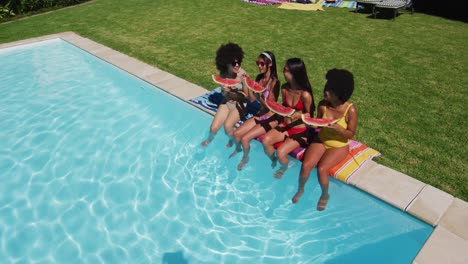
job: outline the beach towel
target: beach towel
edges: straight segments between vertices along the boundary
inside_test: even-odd
[[[350,180],[359,170],[365,163],[382,154],[360,142],[353,140],[349,141],[350,150],[346,158],[338,164],[329,170],[329,175],[343,182],[348,184]],[[199,97],[189,100],[190,102],[201,105],[201,106],[214,112],[217,110],[217,105],[212,102],[208,99],[212,94],[221,93],[221,87],[219,87]],[[302,161],[306,148],[298,147],[288,154],[297,160]],[[263,135],[256,139],[261,142]],[[275,144],[275,148],[279,147],[281,143]],[[239,121],[238,125],[242,124],[242,121]],[[250,114],[248,118],[253,117]]]
[[[323,11],[323,8],[321,3],[313,4],[309,4],[295,3],[290,2],[286,3],[283,3],[277,7],[281,9],[295,10],[314,11]]]
[[[291,1],[289,0],[242,0],[242,2],[253,4],[262,5],[278,5],[282,3],[289,2]]]
[[[339,0],[334,1],[336,2],[331,2],[323,1],[323,4],[321,4],[325,7],[332,7],[349,8],[356,8],[356,1],[351,1]]]

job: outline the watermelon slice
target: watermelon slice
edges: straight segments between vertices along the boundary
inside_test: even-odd
[[[333,119],[322,119],[318,118],[306,117],[303,113],[302,115],[302,119],[305,124],[315,127],[325,127],[329,125],[333,124],[339,121],[339,119],[331,120]]]
[[[268,99],[266,99],[265,102],[267,107],[273,112],[282,116],[290,116],[296,111],[293,108],[284,106],[274,101],[272,101]]]
[[[213,81],[221,85],[229,86],[230,87],[235,86],[241,82],[239,80],[231,79],[222,78],[218,76],[213,74],[212,77]]]
[[[260,84],[256,82],[252,79],[248,77],[246,77],[246,81],[247,87],[251,90],[256,93],[260,93],[264,91],[265,91],[266,87],[261,86]]]

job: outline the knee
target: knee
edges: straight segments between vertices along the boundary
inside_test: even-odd
[[[309,161],[303,160],[301,170],[308,175],[309,175],[312,170],[315,166],[315,164],[314,163]]]
[[[327,176],[328,176],[328,168],[325,167],[321,165],[320,164],[317,168],[317,172],[320,177]]]
[[[211,124],[210,128],[210,132],[212,133],[216,133],[220,128],[219,126],[215,124]]]
[[[238,143],[241,139],[242,135],[239,130],[234,130],[233,135],[237,142],[238,140]]]
[[[234,129],[232,127],[224,125],[224,129],[226,134],[229,135],[233,135],[234,131]]]
[[[268,134],[267,134],[263,137],[262,141],[263,145],[273,145],[274,143],[272,137]]]
[[[277,151],[277,156],[280,160],[281,161],[287,161],[288,157],[286,156],[290,153],[286,152],[283,148],[278,148]]]

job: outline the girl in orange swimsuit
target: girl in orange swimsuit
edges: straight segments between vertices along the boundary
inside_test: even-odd
[[[309,130],[302,121],[301,116],[302,113],[308,113],[313,116],[315,107],[313,97],[312,89],[307,74],[304,62],[298,58],[292,58],[287,60],[283,70],[284,77],[287,83],[282,86],[283,104],[285,106],[294,108],[296,111],[291,117],[284,117],[283,121],[276,127],[268,132],[264,137],[262,142],[264,147],[265,152],[271,160],[273,169],[276,165],[278,160],[282,166],[274,174],[275,178],[281,178],[288,167],[289,159],[288,154],[296,148],[300,146],[306,147],[309,136]],[[277,148],[275,154],[275,144],[282,142],[281,146]]]
[[[297,203],[304,192],[304,187],[308,179],[312,169],[317,166],[318,179],[321,187],[322,193],[317,205],[317,210],[324,210],[329,199],[328,188],[329,183],[328,178],[328,171],[346,157],[349,151],[349,144],[348,140],[354,138],[358,120],[356,107],[348,101],[352,94],[354,89],[354,82],[352,73],[346,70],[336,69],[332,69],[327,72],[326,76],[327,82],[324,88],[324,100],[319,104],[317,118],[340,119],[337,123],[321,129],[318,135],[308,147],[304,155],[300,173],[298,190],[292,199],[292,203]]]

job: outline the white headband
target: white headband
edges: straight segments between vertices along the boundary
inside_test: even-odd
[[[264,55],[266,57],[272,62],[272,58],[271,57],[267,52],[263,52],[262,55]]]

